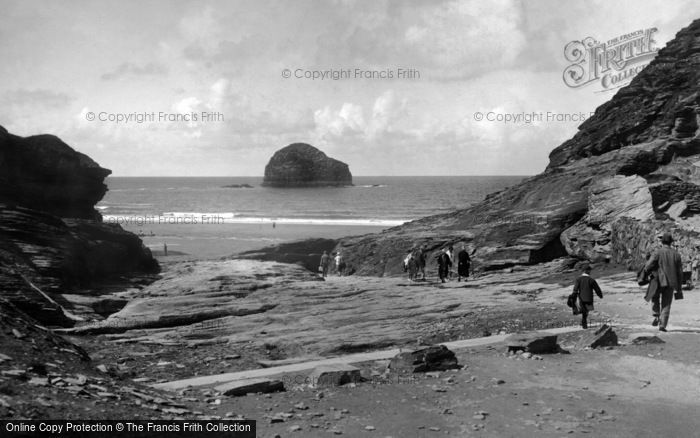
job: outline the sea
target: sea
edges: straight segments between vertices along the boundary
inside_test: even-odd
[[[488,194],[519,183],[526,176],[354,176],[352,186],[320,188],[271,188],[262,186],[262,177],[109,177],[106,181],[108,192],[97,206],[105,222],[118,224],[142,237],[146,245],[159,257],[166,257],[203,258],[216,258],[292,240],[321,237],[332,238],[376,232],[426,216],[465,208],[480,201]]]

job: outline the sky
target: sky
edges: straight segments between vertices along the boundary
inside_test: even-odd
[[[550,151],[576,133],[579,123],[615,93],[598,82],[573,89],[564,83],[563,72],[571,63],[564,55],[566,44],[589,37],[601,42],[644,29],[656,28],[653,38],[658,49],[700,14],[698,0],[587,0],[391,1],[387,0],[255,1],[128,1],[76,0],[66,1],[0,0],[0,124],[16,135],[53,134],[119,176],[261,176],[272,153],[290,143],[305,142],[348,164],[353,175],[532,175],[545,169]]]

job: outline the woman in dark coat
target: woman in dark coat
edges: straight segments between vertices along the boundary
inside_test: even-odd
[[[437,257],[438,271],[439,277],[442,283],[445,283],[446,279],[449,274],[449,269],[452,264],[450,258],[445,249],[443,249]]]
[[[465,282],[469,275],[470,263],[470,257],[466,249],[466,245],[462,245],[462,249],[458,254],[458,282],[462,280],[460,279],[464,276]]]

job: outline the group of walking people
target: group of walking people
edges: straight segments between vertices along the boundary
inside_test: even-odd
[[[468,250],[463,243],[461,249],[458,253],[456,263],[453,245],[442,249],[433,257],[436,261],[438,269],[438,277],[443,284],[454,276],[451,268],[456,264],[457,266],[457,273],[458,281],[462,281],[462,277],[466,281],[469,275],[471,264],[471,259]],[[408,251],[403,261],[403,265],[404,271],[408,273],[409,282],[419,280],[418,276],[419,272],[421,275],[420,279],[425,281],[426,277],[425,271],[427,260],[427,253],[426,244],[419,247],[414,247]]]
[[[320,261],[318,271],[322,278],[326,278],[328,275],[331,268],[332,267],[335,274],[339,276],[343,276],[345,269],[345,263],[340,251],[334,252],[329,255],[327,251],[323,251]]]
[[[674,299],[678,300],[683,299],[683,267],[681,257],[678,251],[672,247],[673,239],[672,234],[667,232],[660,235],[661,246],[652,253],[647,255],[646,263],[639,271],[637,277],[638,284],[642,286],[647,285],[645,300],[652,303],[652,326],[658,327],[659,331],[665,332],[669,321],[671,305]],[[591,268],[590,264],[584,264],[582,269],[583,273],[575,281],[572,295],[569,298],[568,304],[574,308],[574,313],[582,314],[581,327],[587,329],[589,312],[594,309],[594,294],[603,299],[602,291],[596,280],[591,277]]]

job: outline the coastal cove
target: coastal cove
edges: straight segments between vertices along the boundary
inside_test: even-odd
[[[80,437],[99,438],[114,424],[114,438],[133,436],[132,426],[147,422],[156,434],[200,438],[202,430],[176,427],[205,421],[223,434],[251,426],[244,436],[267,438],[604,437],[622,438],[695,437],[700,429],[700,8],[698,0],[641,0],[635,3],[539,1],[351,2],[93,2],[77,5],[8,0],[0,17],[6,74],[0,92],[6,103],[0,111],[0,432],[2,438],[50,438],[34,425],[106,424]],[[407,74],[334,75],[338,72],[411,72]]]

